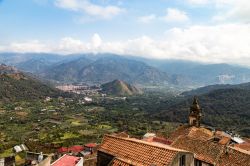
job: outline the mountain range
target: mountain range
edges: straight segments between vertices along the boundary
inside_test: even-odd
[[[0,63],[5,63],[17,67],[18,69],[38,75],[43,78],[63,83],[68,83],[81,82],[93,84],[100,84],[117,79],[123,80],[129,83],[147,85],[169,85],[171,86],[176,85],[194,88],[208,85],[219,84],[238,84],[250,81],[250,69],[246,67],[224,64],[208,64],[189,61],[173,60],[161,60],[147,59],[134,56],[123,56],[111,54],[80,54],[66,55],[64,56],[55,54],[29,53],[24,54],[16,53],[0,53]]]
[[[68,62],[55,65],[41,73],[40,75],[45,78],[54,80],[60,82],[72,83],[73,82],[82,82],[90,84],[102,84],[117,79],[123,80],[129,83],[138,84],[167,84],[171,83],[171,80],[167,74],[155,68],[148,65],[143,62],[132,60],[119,56],[105,56],[107,57],[102,57],[95,60],[84,57]]]

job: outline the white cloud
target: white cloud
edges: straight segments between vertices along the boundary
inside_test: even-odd
[[[91,52],[98,53],[107,52],[121,54],[141,56],[150,58],[167,59],[177,59],[198,61],[205,62],[219,63],[223,62],[241,64],[250,66],[250,49],[249,45],[250,41],[250,24],[223,24],[225,25],[209,26],[191,26],[187,28],[174,28],[167,31],[161,40],[156,40],[147,36],[140,37],[123,41],[104,41],[98,34],[94,34],[92,38],[88,42],[84,42],[78,39],[67,37],[62,39],[57,43],[51,44],[47,44],[37,41],[33,41],[21,43],[12,43],[7,46],[2,46],[1,50],[4,51],[27,52],[50,52],[67,54],[74,53],[84,53]]]
[[[57,47],[55,47],[56,50],[54,51],[66,54],[69,54],[75,52],[81,52],[82,50],[86,50],[87,48],[85,44],[80,40],[71,38],[72,37],[64,37],[66,38],[62,38]]]
[[[238,21],[250,23],[250,1],[248,0],[227,0],[229,1],[221,0],[217,0],[216,3],[218,7],[218,14],[213,18],[216,20],[223,21],[227,20],[232,21]]]
[[[97,48],[101,46],[102,42],[102,40],[100,36],[98,35],[100,34],[95,33],[92,38],[91,45],[92,43],[93,48]]]
[[[168,22],[185,22],[189,20],[189,18],[186,12],[182,11],[178,9],[172,8],[168,8],[166,12],[166,16],[162,17],[162,19]]]
[[[111,5],[105,6],[95,5],[97,4],[92,3],[88,0],[56,0],[55,3],[56,6],[62,8],[69,10],[80,12],[83,12],[88,15],[91,16],[104,19],[109,19],[120,14],[125,11],[125,10],[119,7]]]
[[[210,5],[216,9],[217,11],[213,17],[213,20],[220,21],[232,21],[245,22],[249,23],[250,21],[250,1],[248,0],[186,0],[189,4],[194,5],[200,5],[204,7],[207,7],[207,5]]]
[[[152,14],[144,16],[138,18],[138,21],[144,23],[149,23],[156,19],[157,18],[156,15]]]
[[[52,49],[45,44],[37,40],[32,40],[30,41],[20,42],[16,42],[10,43],[10,44],[6,46],[2,46],[2,51],[15,52],[19,52],[23,53],[24,52],[50,52],[51,50],[49,49]]]

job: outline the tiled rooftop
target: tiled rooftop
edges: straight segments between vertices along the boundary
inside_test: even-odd
[[[191,129],[189,126],[183,125],[184,126],[179,126],[172,134],[171,132],[170,138],[169,136],[168,140],[173,141],[175,141],[179,136],[184,135],[188,135]]]
[[[79,162],[81,158],[79,157],[72,156],[68,155],[65,155],[63,156],[57,160],[53,163],[52,162],[51,166],[74,166]]]
[[[116,157],[124,159],[129,160],[134,163],[138,163],[135,165],[153,165],[151,164],[160,165],[168,165],[176,156],[179,152],[186,152],[186,151],[174,148],[167,145],[162,145],[160,146],[156,145],[143,141],[135,139],[129,138],[124,138],[107,135],[105,135],[102,143],[100,147],[99,151],[112,155]]]
[[[187,136],[180,136],[172,145],[173,147],[186,150],[191,152],[195,154],[195,158],[199,159],[200,160],[205,161],[208,163],[213,164],[217,161],[219,156],[223,153],[224,147],[225,146],[215,143],[214,143],[211,141],[207,141],[194,139]]]
[[[223,154],[217,165],[220,166],[250,166],[250,153],[241,149],[230,147],[229,147],[226,153]]]
[[[190,152],[194,153],[196,159],[204,161],[211,164],[215,164],[221,166],[250,166],[250,151],[247,151],[249,143],[247,142],[240,144],[234,144],[234,148],[230,143],[231,139],[230,135],[227,134],[221,131],[216,131],[213,135],[210,130],[200,127],[200,128],[184,126],[180,126],[170,137],[170,139],[175,141],[170,145],[176,148],[183,149]]]
[[[132,164],[132,162],[130,161],[118,158],[114,158],[111,162],[111,166],[131,166]],[[138,164],[136,165],[138,166]]]
[[[244,143],[238,144],[235,145],[235,147],[245,150],[250,152],[250,140],[248,140],[246,139]]]
[[[184,125],[179,127],[169,136],[171,137],[167,138],[169,139],[167,140],[174,141],[180,136],[187,136],[187,135],[192,138],[194,139],[203,140],[208,140],[212,138],[213,137],[213,133],[208,129],[200,127],[201,128],[195,127],[190,127],[186,125]]]

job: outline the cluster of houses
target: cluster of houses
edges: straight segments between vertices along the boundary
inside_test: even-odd
[[[81,145],[77,145],[69,147],[60,147],[55,153],[51,154],[45,154],[41,151],[40,153],[29,151],[25,144],[17,145],[13,148],[13,155],[11,156],[0,159],[0,166],[15,166],[16,162],[15,155],[21,153],[25,154],[24,161],[21,165],[30,166],[75,166],[92,165],[96,165],[96,159],[97,149],[98,145],[95,143],[89,143],[82,146]]]
[[[94,95],[99,94],[100,90],[101,90],[99,86],[95,86],[83,85],[73,85],[69,84],[67,85],[61,85],[56,87],[56,88],[61,90],[65,92],[75,93],[77,94],[90,95]]]
[[[97,165],[100,166],[108,165],[113,166],[250,166],[250,139],[242,139],[236,136],[231,135],[222,131],[218,131],[201,126],[201,109],[195,97],[193,104],[190,109],[189,118],[188,116],[189,124],[187,125],[183,125],[179,127],[171,134],[169,138],[161,138],[152,133],[148,133],[141,139],[130,138],[128,135],[124,134],[105,135],[97,153]]]
[[[250,139],[248,138],[243,139],[222,131],[217,131],[201,125],[201,120],[202,114],[201,109],[196,98],[195,98],[190,110],[189,116],[188,118],[189,124],[180,126],[167,138],[158,137],[155,133],[146,133],[142,139],[133,138],[124,132],[120,133],[116,133],[109,135],[105,135],[100,145],[94,143],[90,143],[83,146],[62,147],[58,149],[57,155],[45,155],[41,153],[26,153],[26,159],[28,159],[30,165],[39,166],[89,166],[93,165],[102,166],[250,166]]]

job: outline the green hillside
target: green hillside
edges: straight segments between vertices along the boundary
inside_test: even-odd
[[[107,93],[107,94],[119,96],[124,95],[134,95],[142,93],[139,89],[134,86],[131,85],[123,81],[119,80],[114,80],[114,81],[104,84],[101,86],[102,90],[103,93]]]
[[[56,96],[60,94],[60,91],[57,90],[42,83],[38,80],[29,76],[26,75],[8,66],[2,65],[1,64],[0,71],[0,101],[7,101],[28,100],[33,100],[46,97],[46,96],[50,96],[51,97]]]
[[[237,132],[246,135],[250,136],[250,102],[249,104],[250,98],[250,89],[244,89],[232,88],[230,89],[221,89],[215,90],[205,94],[199,95],[198,96],[200,103],[200,105],[203,109],[203,114],[202,123],[206,125],[221,128],[224,130],[228,130]],[[188,97],[190,98],[185,98],[181,100],[177,100],[171,104],[165,105],[163,103],[158,113],[153,113],[155,117],[169,121],[186,122],[188,117],[189,107],[192,102],[192,97]]]

